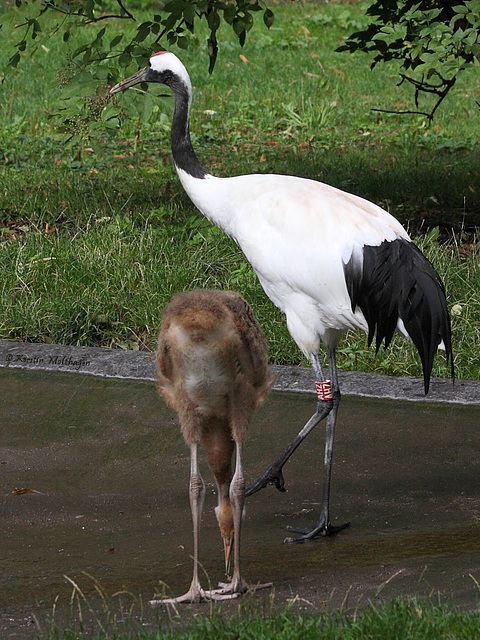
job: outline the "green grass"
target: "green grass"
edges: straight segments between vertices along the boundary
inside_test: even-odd
[[[289,612],[268,617],[256,616],[239,619],[233,630],[229,621],[221,618],[214,618],[198,626],[184,637],[192,640],[212,638],[265,639],[300,640],[357,640],[364,639],[393,640],[403,638],[410,640],[431,640],[471,638],[478,634],[480,619],[478,613],[466,613],[397,601],[385,606],[376,607],[372,605],[354,616],[342,615],[293,615]],[[180,637],[174,633],[169,637]]]
[[[172,98],[149,98],[132,90],[118,97],[127,110],[134,103],[140,113],[134,121],[123,117],[120,129],[85,141],[83,148],[69,149],[62,145],[47,114],[55,99],[58,69],[67,57],[61,38],[25,62],[17,75],[7,77],[0,98],[0,339],[133,348],[154,349],[163,308],[175,292],[198,286],[236,289],[246,296],[266,333],[272,363],[306,364],[286,330],[284,318],[270,303],[236,245],[201,217],[183,192],[175,174],[168,145]],[[480,147],[477,138],[480,127],[480,79],[471,71],[454,89],[431,126],[419,115],[399,116],[371,110],[413,108],[413,96],[405,86],[395,87],[394,65],[370,70],[368,57],[333,53],[344,37],[363,23],[363,4],[307,2],[275,5],[276,21],[270,32],[260,24],[253,29],[242,51],[223,28],[220,32],[220,53],[214,74],[210,77],[203,35],[192,37],[189,52],[177,52],[189,68],[195,88],[191,135],[205,166],[218,175],[258,172],[290,173],[318,179],[366,197],[388,209],[406,225],[444,278],[453,315],[455,361],[458,377],[480,378],[480,283],[479,244],[475,229],[480,225]],[[349,334],[340,346],[339,367],[403,375],[421,375],[420,361],[411,346],[400,339],[376,357],[362,333]],[[443,355],[438,356],[433,375],[449,375]]]
[[[245,640],[471,640],[480,635],[480,614],[476,611],[463,611],[459,609],[415,601],[395,600],[377,605],[371,603],[363,609],[352,612],[323,612],[315,614],[310,611],[300,611],[290,607],[282,611],[262,612],[259,607],[241,607],[239,613],[226,615],[216,610],[197,615],[193,626],[174,619],[169,621],[167,617],[155,624],[143,625],[134,620],[105,624],[101,620],[90,632],[61,626],[42,633],[37,637],[42,640],[85,640],[89,639],[142,640],[225,640],[230,639]]]

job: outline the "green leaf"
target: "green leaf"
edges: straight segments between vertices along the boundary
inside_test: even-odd
[[[253,17],[250,13],[246,13],[244,19],[243,19],[245,30],[248,31],[252,28],[253,24]]]
[[[125,51],[118,57],[118,62],[120,66],[125,68],[126,67],[131,63],[132,59],[132,57],[129,51]]]
[[[264,24],[269,28],[271,27],[274,21],[274,12],[267,8],[264,13],[263,16]]]
[[[183,12],[186,3],[185,0],[171,0],[165,5],[164,10],[170,13],[178,11]]]
[[[233,4],[229,4],[222,8],[224,13],[223,12],[224,19],[226,23],[231,25],[236,15],[236,10],[234,5]]]
[[[236,17],[232,25],[234,33],[240,38],[241,34],[245,34],[245,26],[242,18],[238,17]]]
[[[121,34],[122,35],[118,35],[113,38],[110,43],[110,49],[112,49],[116,47],[121,41],[123,39],[123,35]]]
[[[147,38],[151,31],[151,24],[149,21],[148,23],[144,23],[138,27],[137,33],[135,37],[135,41],[137,42],[141,42],[145,40]]]
[[[9,66],[15,68],[17,67],[21,57],[19,52],[17,51],[9,60]]]
[[[212,32],[213,31],[217,31],[220,25],[220,17],[217,11],[213,10],[215,11],[211,11],[207,16],[207,19],[208,25]]]
[[[183,36],[179,36],[177,39],[177,46],[180,48],[185,50],[188,49],[189,41],[187,37]]]
[[[194,3],[190,3],[185,6],[185,7],[183,11],[183,16],[186,22],[191,24],[194,23],[195,18],[195,14],[196,8]]]

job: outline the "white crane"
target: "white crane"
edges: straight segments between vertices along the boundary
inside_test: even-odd
[[[272,583],[247,586],[240,575],[240,537],[245,489],[243,466],[243,443],[246,437],[251,415],[265,400],[275,378],[268,370],[265,338],[248,304],[239,294],[228,291],[206,290],[194,290],[176,296],[164,311],[157,352],[157,367],[158,389],[163,398],[177,411],[183,436],[190,447],[191,467],[189,491],[194,533],[194,565],[191,586],[184,596],[150,602],[154,604],[162,603],[199,602],[206,599],[221,600],[235,597],[246,590],[270,587]],[[201,439],[204,446],[209,464],[214,474],[218,490],[218,503],[216,514],[224,545],[226,571],[227,575],[233,549],[234,571],[230,583],[220,583],[220,588],[206,591],[201,588],[198,569],[200,525],[205,493],[205,486],[198,466],[198,443]],[[231,461],[235,449],[236,467],[233,475]]]
[[[328,535],[348,525],[332,527],[329,515],[330,478],[335,425],[340,396],[335,357],[335,351],[341,336],[347,329],[361,329],[367,332],[370,344],[375,336],[377,349],[383,341],[387,347],[395,331],[410,339],[419,351],[423,369],[425,392],[428,392],[434,357],[438,348],[445,349],[454,376],[450,322],[443,285],[436,271],[411,240],[404,228],[393,216],[369,201],[317,181],[286,175],[242,175],[223,179],[208,174],[197,159],[190,139],[189,122],[192,94],[192,85],[186,68],[173,53],[159,52],[151,57],[146,67],[113,87],[109,92],[113,94],[144,81],[166,84],[174,93],[175,105],[171,131],[171,146],[176,169],[182,185],[197,208],[210,220],[236,241],[255,271],[267,295],[285,313],[288,329],[298,346],[311,362],[315,372],[319,400],[315,413],[284,453],[245,495],[250,495],[270,483],[284,491],[282,467],[299,444],[322,419],[326,418],[326,435],[323,492],[319,521],[309,530],[289,529],[301,535],[286,541],[303,541],[319,534]],[[318,355],[320,340],[327,346],[331,392],[324,392],[325,381]]]

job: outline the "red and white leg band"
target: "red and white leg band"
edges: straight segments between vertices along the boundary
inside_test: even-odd
[[[331,382],[332,381],[328,380],[324,382],[316,382],[316,388],[317,396],[320,401],[327,401],[333,399],[332,391]]]

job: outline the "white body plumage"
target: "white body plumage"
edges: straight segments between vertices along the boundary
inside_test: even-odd
[[[361,269],[364,245],[377,246],[383,242],[401,238],[409,241],[409,236],[397,220],[379,207],[359,197],[319,182],[293,176],[256,174],[227,178],[219,178],[209,175],[202,179],[192,177],[188,173],[177,167],[179,178],[196,207],[209,219],[237,242],[255,271],[269,298],[286,314],[289,332],[307,357],[318,352],[320,338],[327,345],[335,346],[342,332],[348,329],[367,329],[367,323],[360,308],[353,312],[345,281],[344,268],[354,254]],[[399,330],[406,335],[401,320]]]

